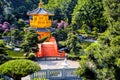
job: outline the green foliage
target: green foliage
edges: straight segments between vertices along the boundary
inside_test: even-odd
[[[66,0],[68,1],[62,0],[49,0],[48,4],[45,5],[45,8],[50,11],[53,11],[55,14],[54,19],[59,21],[64,20],[68,21],[69,25],[71,22],[72,16],[71,15],[73,11],[76,4],[77,4],[77,0],[72,1],[74,0]],[[53,4],[54,4],[54,5],[53,6]]]
[[[20,41],[22,41],[24,36],[22,35],[24,35],[24,31],[18,29],[15,29],[11,30],[11,36],[15,36],[12,38],[13,42]]]
[[[24,35],[24,40],[23,38],[24,41],[21,45],[25,52],[30,52],[32,49],[32,47],[36,47],[38,42],[38,34],[34,31],[28,30]]]
[[[115,63],[117,66],[118,67],[120,68],[120,58],[116,58]]]
[[[0,80],[3,80],[1,77]]]
[[[23,19],[19,19],[17,23],[17,24],[21,30],[22,29],[23,29],[24,26],[25,28],[25,24]]]
[[[2,36],[10,36],[11,38],[11,42],[14,43],[17,41],[22,41],[25,33],[24,32],[24,31],[17,29],[12,29],[9,31],[7,31],[2,34]]]
[[[81,44],[82,45],[82,49],[85,49],[92,44],[92,42],[82,41]]]
[[[80,63],[80,67],[77,71],[78,75],[83,77],[87,79],[96,79],[100,80],[111,79],[119,79],[120,71],[120,54],[119,56],[120,48],[120,17],[119,19],[120,13],[120,1],[118,0],[65,0],[42,0],[45,5],[44,4],[45,9],[49,10],[50,12],[53,11],[55,15],[53,18],[54,19],[59,21],[63,20],[67,21],[70,25],[68,28],[64,29],[57,30],[51,34],[56,37],[57,41],[61,41],[63,42],[63,46],[66,46],[69,50],[71,54],[68,56],[75,58],[80,56],[81,60]],[[16,23],[19,27],[20,30],[12,30],[11,32],[5,33],[7,35],[14,36],[13,41],[18,40],[22,41],[21,40],[25,41],[21,44],[25,52],[31,52],[31,50],[36,49],[37,49],[37,44],[43,42],[48,38],[46,37],[39,41],[37,37],[38,36],[35,31],[28,31],[24,33],[23,31],[24,27],[28,26],[29,25],[25,25],[24,20],[29,18],[25,16],[27,11],[30,10],[37,8],[39,0],[26,0],[22,1],[14,0],[3,0],[1,1],[0,2],[0,13],[4,19],[11,22],[12,23],[16,22]],[[94,36],[99,36],[97,32],[105,32],[99,37],[98,38],[97,43],[92,44],[83,42],[81,45],[80,41],[81,42],[79,38],[78,37],[80,33],[87,33],[83,35]],[[0,56],[3,52],[4,53],[6,57],[6,49],[4,46],[0,47]],[[34,57],[32,53],[29,58]],[[0,59],[4,59],[3,55]],[[15,52],[7,51],[11,53],[10,54]],[[15,56],[19,56],[17,53]],[[107,26],[109,28],[106,30]],[[2,21],[0,21],[2,23],[3,19]],[[82,53],[85,52],[84,54]],[[24,54],[19,54],[22,55]],[[24,35],[24,39],[23,38]]]
[[[83,32],[87,34],[91,32],[91,30],[88,25],[84,24],[83,23],[82,28]]]
[[[80,63],[81,67],[79,69],[78,74],[83,76],[83,77],[87,79],[92,79],[90,78],[95,79],[109,79],[108,75],[109,76],[111,76],[111,78],[114,78],[113,74],[114,74],[112,67],[112,64],[114,60],[113,59],[113,55],[109,49],[107,49],[107,46],[102,46],[98,44],[94,43],[95,44],[91,44],[86,50],[86,53],[84,55],[88,57],[86,59],[82,58],[84,59],[81,59]],[[88,73],[90,74],[86,74],[86,71],[92,71],[90,72]],[[94,77],[89,77],[92,76]],[[83,63],[84,61],[84,65]]]
[[[7,50],[8,55],[12,58],[24,58],[24,52],[23,51],[19,51],[21,52],[11,50]]]
[[[120,5],[120,1],[116,0],[103,0],[104,8],[105,10],[104,15],[107,21],[108,21],[108,24],[109,28],[102,34],[103,35],[99,37],[97,43],[92,44],[85,50],[85,54],[82,56],[86,56],[88,58],[82,59],[81,58],[80,65],[81,65],[78,70],[77,73],[81,76],[82,76],[87,79],[91,79],[88,77],[86,76],[92,76],[90,75],[93,73],[96,75],[92,78],[100,80],[119,80],[120,76],[119,78],[120,72],[120,54],[119,56],[120,48],[120,24],[119,24],[120,22],[118,18],[119,18],[118,14],[120,14],[119,10],[118,12],[119,6],[117,5]],[[93,72],[89,72],[90,74],[85,74],[88,69]]]
[[[67,58],[70,60],[80,60],[80,57],[78,57],[82,54],[77,54],[71,53],[67,55]]]
[[[97,34],[99,31],[99,29],[95,27],[94,27],[92,32],[94,35],[98,35]]]
[[[4,19],[9,21],[12,20],[13,20],[14,16],[12,13],[13,13],[13,8],[9,6],[4,6],[5,8],[3,10]]]
[[[109,24],[107,24],[111,26],[115,25],[111,22],[116,21],[114,22],[119,21],[120,21],[119,17],[120,15],[120,10],[119,12],[120,7],[119,4],[120,6],[120,1],[118,0],[103,0],[103,5],[105,10],[104,15]]]
[[[21,80],[21,77],[28,76],[26,75],[31,74],[35,72],[36,71],[40,70],[40,66],[36,63],[32,61],[23,59],[18,59],[20,60],[11,60],[5,63],[0,66],[0,73],[4,75],[6,75],[13,78],[15,80]]]
[[[28,59],[35,60],[36,56],[35,53],[29,53],[28,58]]]
[[[52,32],[52,34],[56,39],[58,41],[63,41],[67,39],[67,32],[65,30],[61,29],[56,29],[56,32]]]
[[[76,25],[76,29],[80,29],[83,24],[83,23],[87,25],[92,29],[93,27],[97,27],[100,31],[104,31],[106,27],[105,19],[104,18],[102,14],[103,12],[102,0],[93,0],[95,1],[91,0],[78,0],[78,4],[75,6],[74,11],[72,15],[73,15],[72,18],[72,24]]]
[[[0,1],[0,12],[2,16],[3,14],[4,20],[10,21],[8,22],[12,23],[16,22],[17,19],[21,18],[25,19],[28,17],[25,16],[28,10],[30,10],[37,7],[38,4],[36,4],[40,1],[39,0],[33,1],[35,0],[24,0],[20,1],[16,0],[4,0]]]
[[[37,47],[38,45],[36,44],[41,43],[42,43],[49,37],[44,37],[43,39],[39,40],[38,39],[38,35],[35,30],[27,30],[27,31],[24,35],[24,40],[23,38],[24,41],[21,45],[21,46],[24,50],[24,52],[32,52],[30,51],[36,52],[37,51]]]
[[[7,53],[7,48],[6,48],[4,43],[1,39],[0,42],[0,64],[1,64],[5,62],[10,59],[10,58]]]
[[[79,52],[81,48],[80,44],[81,42],[79,38],[78,39],[78,34],[77,34],[73,32],[72,32],[68,34],[68,37],[65,42],[66,42],[66,46],[70,51],[70,53],[77,54],[79,54]]]
[[[111,40],[111,46],[120,46],[120,36],[117,36]]]
[[[2,54],[6,54],[5,45],[3,41],[1,39],[0,42],[0,53]]]

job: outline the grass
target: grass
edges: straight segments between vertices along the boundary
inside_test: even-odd
[[[11,50],[7,50],[9,56],[13,58],[26,58],[24,56],[24,52],[20,51],[21,52]]]

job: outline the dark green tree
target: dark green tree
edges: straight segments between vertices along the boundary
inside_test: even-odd
[[[11,60],[1,65],[0,66],[0,74],[2,74],[10,77],[14,79],[15,80],[21,80],[21,78],[33,73],[36,71],[40,70],[40,66],[36,63],[32,61],[23,59],[18,59],[20,60]]]
[[[72,1],[74,0],[66,0],[68,1],[60,0],[51,0],[48,2],[49,3],[44,6],[47,10],[52,11],[55,13],[54,18],[54,19],[59,21],[64,20],[68,22],[70,24],[71,23],[72,15],[71,15],[73,11],[76,4],[77,4],[77,0]],[[54,5],[53,6],[53,4],[54,4]]]
[[[40,40],[39,41],[38,36],[39,36],[35,30],[27,30],[24,35],[24,40],[23,38],[24,41],[21,45],[25,53],[26,52],[30,52],[34,50],[36,53],[36,51],[38,47],[37,48],[38,45],[36,44],[44,42],[47,38],[47,37],[44,38]]]
[[[65,30],[61,29],[56,29],[56,31],[54,32],[52,32],[52,34],[56,39],[58,41],[65,41],[67,38],[67,32]]]
[[[70,33],[66,36],[68,36],[65,42],[66,46],[70,51],[70,53],[75,54],[79,54],[80,52],[81,47],[80,44],[81,42],[77,33],[73,32]]]
[[[7,48],[6,48],[4,43],[1,39],[0,42],[0,64],[1,64],[5,62],[10,59],[10,58],[7,53]]]
[[[23,19],[19,19],[17,22],[17,24],[19,27],[19,29],[23,30],[25,26],[24,20]]]
[[[3,6],[3,2],[1,1],[0,1],[0,14],[2,14],[3,9],[2,4]]]
[[[16,41],[22,41],[24,37],[25,32],[18,29],[12,29],[10,32],[11,35],[9,36],[13,36],[13,40],[12,38],[14,44]]]
[[[93,0],[95,1],[91,0],[78,0],[78,2],[76,3],[78,3],[74,9],[74,11],[72,15],[73,15],[72,18],[72,24],[73,24],[77,26],[76,29],[80,29],[83,24],[83,23],[89,26],[91,29],[91,31],[93,27],[97,27],[100,31],[101,32],[105,31],[106,27],[105,19],[104,18],[102,12],[103,14],[103,9],[102,0]]]
[[[81,65],[78,69],[77,71],[78,75],[79,75],[86,79],[90,79],[105,80],[105,79],[110,80],[119,80],[120,70],[120,42],[119,44],[120,40],[120,26],[119,22],[120,24],[119,16],[120,12],[118,11],[120,8],[120,6],[117,5],[120,5],[120,1],[116,0],[103,0],[104,8],[105,10],[104,15],[106,19],[106,20],[108,23],[109,28],[98,38],[97,43],[92,44],[86,49],[85,50],[85,54],[82,56],[81,57],[80,65]],[[86,74],[88,70],[89,72],[90,70],[89,74]]]
[[[31,30],[27,30],[24,35],[24,40],[23,38],[24,41],[21,45],[25,52],[29,52],[32,51],[32,48],[37,46],[38,40],[38,35],[35,31]]]
[[[52,18],[55,20],[56,18],[59,22],[64,19],[64,17],[61,10],[58,8],[56,8],[54,14],[56,15]]]
[[[91,32],[91,30],[89,26],[84,23],[83,23],[82,27],[82,31],[87,34]]]

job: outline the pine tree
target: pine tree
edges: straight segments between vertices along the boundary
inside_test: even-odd
[[[98,38],[97,43],[92,44],[85,50],[85,54],[82,56],[85,56],[80,58],[82,58],[80,62],[80,65],[82,65],[78,68],[77,73],[84,78],[89,79],[93,79],[104,80],[108,79],[106,80],[111,80],[116,79],[114,80],[119,80],[120,70],[120,42],[119,44],[120,40],[120,24],[119,17],[120,11],[119,13],[120,6],[117,5],[120,5],[120,1],[118,0],[103,0],[104,8],[105,10],[104,15],[106,19],[108,22],[108,26],[109,28]],[[114,12],[115,10],[115,14]]]

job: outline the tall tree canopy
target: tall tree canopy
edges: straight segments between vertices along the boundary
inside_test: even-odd
[[[102,12],[103,14],[103,9],[102,0],[93,0],[95,1],[91,0],[78,0],[77,4],[78,3],[75,7],[74,10],[74,11],[72,15],[73,15],[72,18],[72,24],[75,24],[77,27],[77,29],[80,29],[83,24],[89,25],[88,26],[92,29],[93,27],[97,27],[100,31],[104,31],[106,27],[105,19],[104,18]]]
[[[104,8],[105,11],[104,14],[105,17],[108,22],[108,25],[109,27],[105,33],[103,33],[103,35],[99,37],[97,43],[91,44],[91,46],[90,46],[85,50],[85,54],[82,56],[86,56],[84,57],[80,57],[82,58],[80,62],[80,66],[81,65],[78,70],[79,71],[77,71],[79,75],[87,79],[97,79],[99,80],[104,79],[102,80],[108,79],[106,80],[111,80],[116,79],[114,80],[119,80],[120,76],[119,78],[120,72],[120,42],[119,44],[120,40],[120,23],[119,25],[120,21],[119,18],[120,13],[119,8],[120,10],[120,1],[118,0],[103,0]]]
[[[67,1],[63,0],[49,0],[48,4],[45,5],[45,8],[50,11],[52,11],[56,14],[55,15],[53,19],[60,21],[60,20],[64,20],[68,21],[69,25],[71,22],[72,15],[71,17],[71,15],[76,4],[77,4],[77,0],[72,1],[74,0],[65,0]],[[54,5],[53,6],[53,4],[54,4]]]

